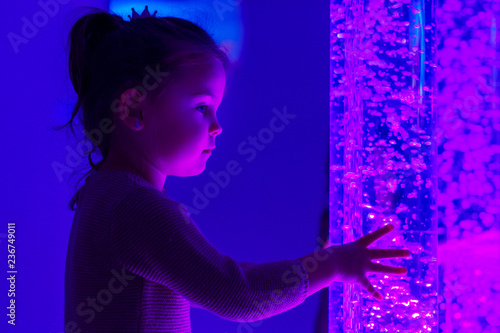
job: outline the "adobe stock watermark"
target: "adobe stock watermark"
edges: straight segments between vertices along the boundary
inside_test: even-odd
[[[240,156],[244,156],[249,155],[245,159],[246,163],[254,161],[259,151],[263,151],[275,138],[275,133],[281,132],[285,129],[285,125],[289,125],[291,119],[295,119],[297,115],[288,113],[285,105],[281,111],[275,108],[271,111],[275,114],[270,120],[268,126],[259,130],[256,136],[250,135],[238,145],[237,150]],[[210,171],[209,174],[213,181],[206,183],[200,191],[197,187],[193,188],[194,196],[192,200],[192,206],[184,205],[192,216],[192,214],[198,215],[200,211],[207,207],[210,201],[219,195],[222,189],[224,189],[229,185],[231,178],[240,174],[244,170],[238,161],[233,159],[227,162],[224,170],[216,172]]]
[[[293,291],[298,289],[304,279],[308,278],[308,274],[315,272],[319,267],[319,263],[327,260],[334,251],[335,248],[331,246],[327,246],[328,242],[323,242],[319,235],[316,239],[318,244],[312,255],[304,259],[301,264],[294,264],[291,269],[284,272],[282,276],[282,281],[287,285],[294,283],[290,290]],[[271,291],[269,299],[260,302],[256,301],[252,304],[256,306],[256,313],[259,317],[269,312],[269,309],[274,307],[277,304],[282,304],[284,293],[289,290],[275,289]],[[237,333],[253,333],[255,328],[261,326],[266,318],[257,321],[249,322],[240,322],[237,328]],[[304,273],[300,266],[302,265],[307,275],[304,275]],[[320,244],[326,244],[323,246]]]
[[[32,15],[31,20],[24,16],[20,19],[23,23],[20,34],[10,31],[12,32],[7,33],[7,37],[15,53],[19,53],[19,46],[22,44],[26,44],[38,34],[39,30],[48,24],[49,18],[53,18],[59,11],[59,6],[69,3],[69,0],[48,0],[46,1],[40,0],[36,3],[40,6],[41,10],[36,12]]]
[[[224,21],[224,13],[228,11],[232,12],[235,8],[235,7],[239,5],[243,0],[213,0],[212,4],[218,16],[221,21]]]
[[[113,300],[114,295],[120,294],[129,284],[129,281],[134,280],[137,276],[133,274],[128,274],[125,268],[123,266],[121,274],[113,268],[111,271],[112,277],[105,288],[99,290],[96,294],[94,298],[88,297],[77,306],[75,310],[78,315],[86,318],[84,323],[89,324],[93,322],[96,316],[96,312],[99,313],[103,311],[105,307],[110,304]],[[72,321],[65,322],[65,333],[83,333],[83,332],[76,322]]]
[[[99,123],[99,128],[92,129],[88,132],[84,129],[84,138],[78,142],[75,149],[68,145],[65,147],[67,151],[65,162],[53,161],[51,165],[59,182],[63,182],[63,174],[70,173],[83,162],[84,158],[93,148],[87,140],[87,138],[92,142],[95,147],[102,143],[105,134],[110,134],[117,128],[113,124],[113,120],[108,118],[102,118]],[[142,96],[131,103],[129,99],[126,102],[127,106],[125,114],[120,115],[120,119],[124,119],[128,116],[130,107],[134,108],[147,97],[147,93],[152,91],[157,88],[170,73],[168,72],[161,72],[158,64],[154,70],[148,65],[145,69],[149,74],[145,75],[142,81],[142,85],[133,87],[140,92]],[[113,113],[119,112],[119,105],[120,99],[118,98],[111,103],[110,107]],[[84,152],[84,146],[91,148]],[[154,79],[153,83],[148,82]]]

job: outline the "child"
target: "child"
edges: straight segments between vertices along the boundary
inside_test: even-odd
[[[90,174],[70,202],[71,209],[77,206],[68,245],[65,279],[65,332],[190,332],[190,306],[200,307],[230,321],[247,322],[269,318],[299,305],[309,296],[336,281],[360,282],[376,299],[383,299],[366,278],[366,272],[405,274],[405,269],[371,263],[371,259],[406,257],[410,253],[405,250],[366,249],[368,245],[393,229],[390,224],[352,243],[324,248],[302,258],[257,264],[243,264],[220,252],[203,236],[185,207],[168,196],[162,189],[167,175],[192,176],[201,174],[222,130],[215,114],[223,98],[229,62],[227,56],[204,30],[189,21],[179,18],[150,16],[147,8],[140,17],[134,12],[130,22],[98,9],[78,19],[70,31],[69,73],[78,99],[69,122],[73,131],[72,121],[82,108],[81,122],[93,143],[93,149],[89,156]],[[94,165],[91,155],[98,148],[103,160]]]

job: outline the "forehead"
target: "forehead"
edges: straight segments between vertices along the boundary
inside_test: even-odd
[[[159,100],[174,98],[196,98],[197,95],[201,97],[201,94],[213,95],[214,99],[222,99],[224,92],[226,80],[226,74],[223,65],[218,61],[213,61],[200,64],[186,66],[176,70],[172,75],[168,83],[162,90],[158,96]]]
[[[213,62],[211,63],[190,66],[182,69],[172,83],[173,91],[178,97],[182,96],[188,99],[206,96],[210,96],[215,102],[220,102],[223,96],[226,83],[226,74],[224,68],[220,62]]]
[[[212,94],[216,97],[222,94],[226,83],[226,77],[224,68],[220,62],[213,62],[209,63],[193,65],[181,69],[173,80],[171,84],[185,93],[191,96],[199,94]]]

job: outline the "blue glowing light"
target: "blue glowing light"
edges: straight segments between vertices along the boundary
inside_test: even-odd
[[[239,3],[234,2],[228,3],[217,1],[207,0],[185,1],[127,1],[109,0],[109,11],[122,17],[128,21],[128,15],[132,15],[131,7],[140,15],[147,4],[150,15],[156,10],[156,17],[173,16],[183,18],[191,21],[197,24],[207,31],[212,36],[216,42],[220,43],[227,47],[231,61],[235,62],[240,57],[241,48],[243,37],[243,28],[241,20],[241,11]]]

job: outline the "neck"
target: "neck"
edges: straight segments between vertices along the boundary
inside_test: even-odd
[[[105,160],[99,168],[98,171],[122,171],[138,175],[143,178],[151,184],[157,189],[164,192],[164,185],[166,176],[163,174],[151,164],[141,158],[137,159],[133,160],[140,163],[135,163],[135,164],[117,157],[113,155],[108,155]]]

